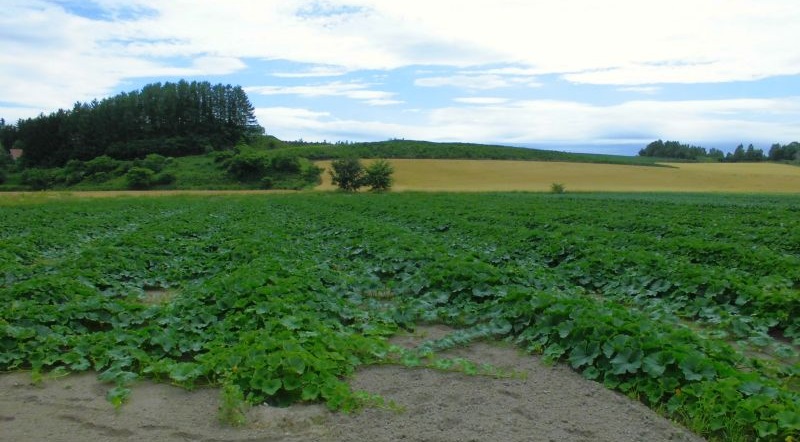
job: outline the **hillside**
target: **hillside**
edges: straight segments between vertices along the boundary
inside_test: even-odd
[[[617,164],[654,165],[663,159],[651,157],[637,157],[629,156],[563,152],[559,151],[485,144],[463,143],[444,143],[410,140],[390,140],[386,141],[343,144],[301,144],[284,142],[282,151],[314,160],[322,160],[346,157],[368,158],[427,159],[473,159],[547,161]]]
[[[205,154],[168,157],[159,154],[160,150],[141,152],[140,158],[113,158],[103,155],[84,161],[73,159],[62,167],[31,167],[22,162],[0,165],[0,191],[39,190],[110,190],[143,189],[165,190],[180,189],[300,189],[315,185],[317,180],[314,169],[309,169],[311,162],[347,157],[360,158],[532,161],[652,166],[663,167],[658,158],[574,153],[504,146],[463,143],[441,143],[405,140],[344,144],[286,142],[271,136],[257,136],[250,139],[249,144],[240,144],[231,149],[213,150]],[[145,176],[145,185],[132,185],[129,174],[132,168],[144,168],[152,171],[149,177]],[[273,163],[277,164],[277,169],[273,170]],[[146,175],[150,172],[138,170]]]

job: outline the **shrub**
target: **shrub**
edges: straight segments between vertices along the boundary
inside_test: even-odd
[[[270,164],[270,168],[275,171],[280,172],[295,173],[300,172],[301,168],[300,161],[298,157],[290,156],[276,156],[271,159]]]
[[[212,159],[216,163],[224,163],[232,158],[236,155],[236,152],[232,150],[224,150],[220,151],[215,151],[208,154]]]
[[[141,167],[132,167],[126,174],[127,187],[130,189],[147,189],[152,185],[154,174],[153,170]]]
[[[52,170],[46,169],[31,168],[26,170],[22,173],[21,180],[22,184],[30,186],[32,190],[43,190],[51,188],[55,184],[56,180],[55,174]]]
[[[164,167],[168,162],[168,158],[164,156],[158,154],[152,153],[154,154],[149,154],[142,160],[140,162],[141,167],[147,168],[157,173],[162,171]]]
[[[172,184],[177,180],[175,174],[169,172],[165,172],[157,175],[152,184],[159,185],[167,185]]]
[[[227,173],[233,177],[241,181],[252,181],[257,180],[263,177],[270,163],[268,158],[262,154],[254,153],[241,153],[230,158],[227,165]]]
[[[274,186],[273,180],[271,177],[265,176],[260,181],[260,187],[264,189],[270,189]]]
[[[381,159],[375,161],[366,168],[363,180],[363,184],[369,186],[372,191],[385,191],[390,189],[393,183],[392,175],[394,171],[393,167],[388,161]]]
[[[331,164],[331,175],[333,184],[337,185],[342,191],[353,192],[357,190],[361,187],[364,174],[364,168],[358,159],[352,158],[334,160]]]
[[[120,162],[106,155],[101,155],[85,163],[85,171],[87,175],[91,175],[105,173],[110,173],[116,170],[120,166]]]
[[[75,185],[83,181],[84,177],[84,173],[79,171],[69,172],[65,171],[64,175],[64,179],[65,183],[69,186]]]
[[[564,193],[566,189],[563,183],[552,183],[551,186],[551,193],[560,194]]]
[[[302,175],[303,180],[309,184],[317,185],[322,183],[321,174],[323,173],[324,169],[317,166],[310,162],[303,170]]]

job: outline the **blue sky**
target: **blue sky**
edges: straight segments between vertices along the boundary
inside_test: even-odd
[[[242,85],[250,97],[261,125],[281,139],[364,141],[396,138],[512,144],[578,151],[633,154],[650,141],[660,138],[729,150],[741,143],[763,147],[800,140],[800,4],[795,0],[706,0],[658,2],[643,1],[539,0],[239,0],[217,1],[177,0],[0,0],[0,115],[9,121],[71,107],[74,102],[109,96],[157,81],[202,80]]]

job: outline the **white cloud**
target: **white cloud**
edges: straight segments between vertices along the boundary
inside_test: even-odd
[[[332,82],[327,84],[295,86],[254,86],[245,88],[245,92],[264,95],[297,95],[307,97],[336,96],[345,97],[356,100],[360,100],[372,105],[386,105],[402,103],[402,101],[393,99],[395,93],[370,89],[370,84],[355,82]]]
[[[496,97],[461,97],[453,99],[456,102],[468,104],[485,105],[494,105],[506,103],[510,100],[506,98]]]
[[[449,84],[474,89],[504,88],[509,76],[528,77],[550,73],[564,74],[569,81],[598,84],[643,85],[670,82],[718,82],[800,74],[800,26],[800,5],[794,0],[731,0],[721,6],[717,0],[678,0],[657,3],[634,0],[611,0],[600,5],[591,0],[556,2],[505,0],[409,0],[401,2],[382,0],[242,0],[223,2],[198,2],[194,0],[97,0],[93,3],[107,12],[101,19],[90,19],[69,13],[56,3],[42,0],[6,0],[0,24],[3,51],[0,100],[50,106],[103,94],[126,78],[171,74],[218,75],[241,69],[245,58],[279,59],[337,68],[327,71],[320,67],[291,75],[323,76],[362,69],[388,69],[412,65],[464,66],[507,65],[463,75],[420,79],[419,85]],[[202,58],[188,68],[165,57]],[[44,86],[29,99],[23,97],[35,85]],[[129,11],[147,11],[140,16]]]
[[[625,92],[630,92],[644,94],[649,95],[653,95],[659,93],[663,88],[656,86],[627,86],[625,87],[621,87],[617,88],[618,91]]]
[[[420,120],[402,124],[336,118],[330,114],[279,108],[257,109],[257,116],[269,133],[294,138],[339,140],[344,139],[384,139],[392,137],[440,141],[453,140],[477,142],[529,143],[645,144],[657,138],[676,139],[694,144],[723,141],[765,143],[779,142],[786,143],[800,138],[800,130],[795,123],[800,117],[800,96],[786,99],[751,99],[696,101],[632,101],[612,106],[596,106],[571,101],[543,100],[520,101],[483,107],[477,113],[473,107],[449,107],[415,114]]]
[[[503,88],[517,86],[538,87],[542,85],[530,77],[515,77],[492,74],[457,74],[450,76],[424,77],[416,79],[414,83],[416,86],[427,87],[440,87],[445,86],[476,90],[482,90]]]
[[[275,77],[288,78],[326,77],[342,76],[348,73],[347,69],[325,66],[315,66],[305,71],[291,72],[277,72],[269,74]]]
[[[342,119],[337,118],[326,112],[319,112],[302,108],[276,107],[269,107],[265,108],[256,108],[255,113],[260,123],[267,128],[267,132],[282,139],[291,140],[302,138],[308,140],[325,140],[336,141],[340,140],[363,141],[372,141],[376,139],[385,139],[402,136],[409,128],[400,124]]]
[[[92,4],[106,11],[99,20],[72,14],[55,2],[42,0],[4,0],[0,24],[0,97],[7,115],[50,110],[108,94],[130,79],[146,77],[224,75],[243,70],[248,59],[283,60],[314,66],[301,72],[278,72],[270,75],[287,78],[333,77],[360,70],[381,70],[412,66],[435,69],[414,82],[419,87],[454,87],[475,91],[538,85],[537,78],[554,73],[571,82],[622,86],[627,92],[654,93],[661,83],[724,82],[800,74],[800,4],[795,0],[683,0],[666,2],[569,0],[562,2],[503,0],[325,0],[240,0],[199,2],[195,0],[95,0]],[[455,103],[484,106],[478,115],[473,107],[451,107],[413,113],[420,121],[412,125],[336,119],[333,115],[271,110],[284,127],[317,134],[361,130],[379,137],[509,141],[615,139],[655,135],[700,142],[713,135],[734,138],[774,137],[777,142],[799,138],[797,100],[639,101],[605,107],[566,101],[491,102],[465,92]],[[374,106],[400,104],[396,93],[363,83],[335,82],[308,86],[267,86],[250,89],[254,94],[344,97]]]

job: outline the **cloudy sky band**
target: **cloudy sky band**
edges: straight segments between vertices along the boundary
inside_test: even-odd
[[[314,140],[409,138],[525,144],[596,145],[599,151],[609,144],[630,145],[630,151],[649,138],[679,139],[686,142],[724,147],[733,142],[784,143],[800,139],[800,46],[800,4],[793,0],[704,0],[663,2],[566,0],[561,2],[501,0],[406,0],[238,0],[226,2],[198,2],[190,0],[3,0],[5,13],[0,20],[0,116],[10,121],[135,88],[150,82],[185,78],[244,85],[257,109],[260,122],[269,132],[284,138]]]

